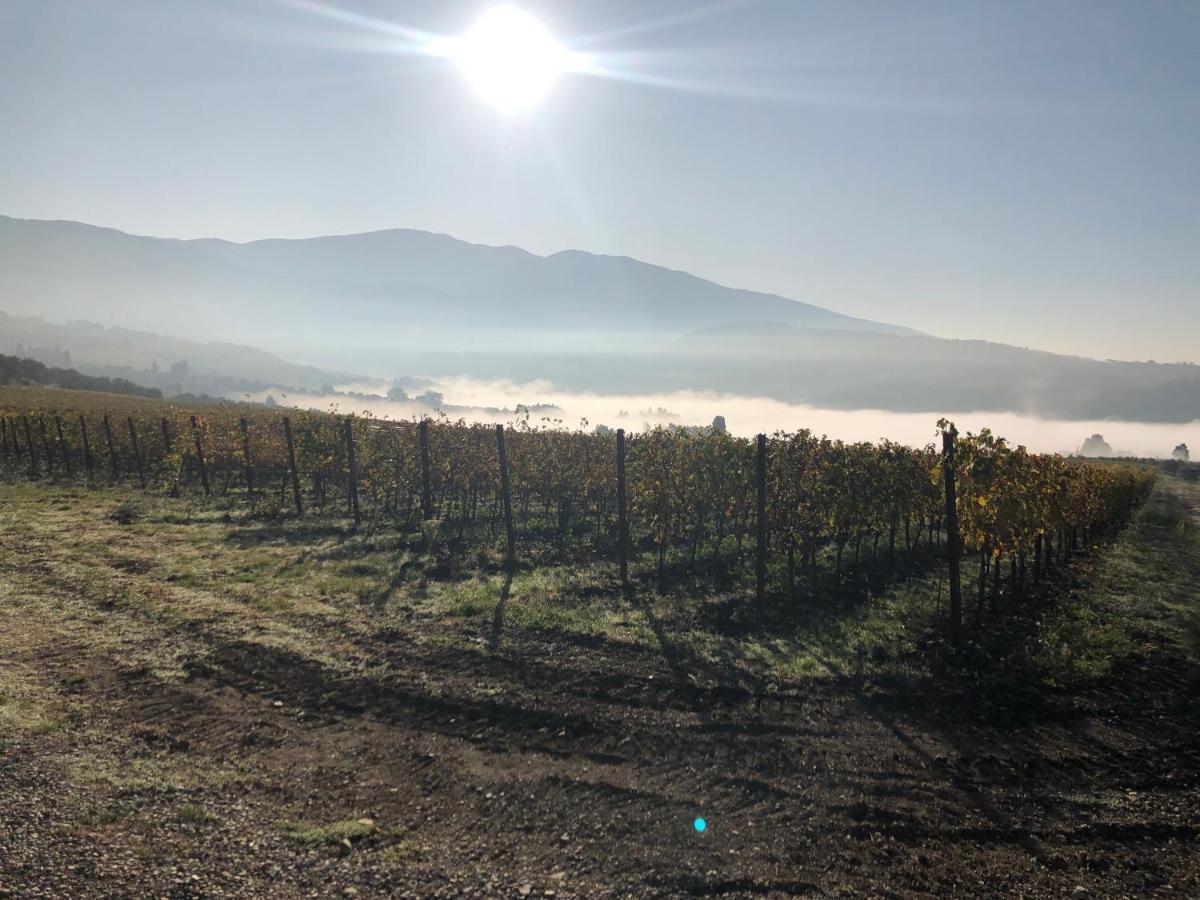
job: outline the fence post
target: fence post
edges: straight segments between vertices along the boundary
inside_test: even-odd
[[[55,413],[55,423],[58,443],[66,472],[69,477],[73,475],[72,465],[68,446],[65,440],[62,425],[61,416]]]
[[[617,496],[619,559],[620,577],[623,585],[628,585],[628,532],[626,482],[626,455],[625,432],[623,428],[618,428],[617,433]]]
[[[956,430],[952,424],[943,434],[943,456],[942,463],[945,495],[947,542],[947,554],[949,573],[951,636],[955,646],[960,645],[962,626],[962,604],[960,566],[961,547],[958,530],[955,460],[956,452]]]
[[[144,466],[141,457],[137,439],[136,430],[132,416],[127,416],[127,423],[131,444],[132,452],[136,468],[139,478],[139,484],[142,489],[146,489],[146,480]]]
[[[496,434],[500,473],[502,507],[505,523],[507,542],[506,564],[511,567],[516,561],[508,463],[503,424],[496,424]]]
[[[163,468],[165,472],[169,472],[171,468],[172,441],[167,417],[160,417],[160,432],[163,445]],[[176,473],[170,489],[170,497],[178,496],[180,488],[180,482],[183,474],[181,460],[181,468]]]
[[[0,443],[2,443],[4,454],[6,458],[10,455],[10,444],[9,440],[7,419],[0,417]]]
[[[347,417],[344,421],[344,427],[347,450],[347,458],[349,470],[349,495],[350,509],[356,524],[360,521],[360,514],[357,484],[357,470],[353,432],[353,417]]]
[[[53,452],[49,439],[44,416],[39,416],[39,428],[43,446],[46,455],[47,473],[53,475],[54,471]]]
[[[422,419],[418,426],[419,449],[422,483],[422,511],[423,519],[427,520],[433,518],[433,512],[430,473],[429,444],[429,435],[428,420]]]
[[[767,532],[766,509],[767,487],[767,439],[765,434],[757,434],[757,468],[756,479],[757,485],[756,514],[756,597],[760,604],[764,599],[766,590],[767,547]]]
[[[119,475],[119,466],[109,419],[106,413],[102,418],[102,427],[106,440],[110,463],[111,477],[114,484],[117,480]]]
[[[90,479],[94,474],[94,469],[95,461],[91,451],[85,418],[83,414],[79,414],[79,421],[85,464]]]
[[[210,495],[210,486],[203,448],[201,435],[196,416],[192,415],[190,418],[190,424],[193,434],[203,488],[206,495]]]
[[[26,449],[29,456],[31,477],[39,477],[39,472],[36,450],[33,443],[32,430],[29,421],[28,416],[23,416],[23,421],[26,439]]]
[[[11,438],[12,453],[15,462],[19,462],[22,450],[18,438],[18,431],[15,417],[9,417],[7,421]]]
[[[246,488],[248,496],[253,497],[253,473],[250,450],[248,423],[246,417],[241,417],[239,423],[242,436],[243,452],[243,465]]]
[[[297,515],[303,515],[303,510],[295,452],[291,427],[289,418],[285,416],[283,420],[283,425],[287,448],[289,469],[291,478],[293,497]]]

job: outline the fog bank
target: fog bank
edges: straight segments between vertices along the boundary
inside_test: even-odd
[[[875,441],[885,438],[918,447],[936,439],[937,413],[899,413],[881,410],[834,410],[760,397],[705,391],[605,394],[572,392],[559,389],[547,381],[518,382],[460,377],[429,378],[422,389],[442,396],[442,404],[425,400],[388,400],[386,394],[391,385],[382,381],[337,386],[339,395],[268,391],[248,395],[261,402],[269,393],[282,405],[347,413],[368,412],[375,416],[399,419],[427,415],[441,408],[451,419],[508,424],[527,415],[531,423],[590,429],[599,424],[634,432],[658,425],[708,425],[716,415],[724,416],[729,432],[747,437],[759,432],[792,431],[804,428],[846,441]],[[1200,450],[1200,420],[1178,425],[1106,420],[1065,421],[1013,413],[981,412],[950,415],[960,431],[977,431],[985,427],[1036,452],[1075,453],[1088,436],[1099,432],[1117,453],[1167,458],[1176,444],[1186,442],[1195,452]]]

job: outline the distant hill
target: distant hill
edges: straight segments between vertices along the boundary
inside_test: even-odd
[[[546,379],[566,390],[622,393],[699,390],[773,398],[828,408],[937,413],[1008,411],[1059,419],[1187,422],[1200,419],[1200,366],[1102,361],[978,341],[940,339],[897,326],[858,319],[783,297],[731,288],[635,260],[566,250],[543,258],[514,247],[481,246],[422,231],[396,230],[298,240],[265,240],[242,244],[210,239],[185,241],[144,237],[72,222],[31,221],[0,217],[0,311],[25,317],[0,316],[0,352],[14,352],[15,340],[38,345],[42,361],[59,365],[53,347],[66,348],[89,374],[128,378],[172,393],[235,393],[270,386],[311,389],[356,380],[348,372],[374,377],[463,375],[520,381]],[[66,326],[42,321],[86,320]]]
[[[23,384],[52,386],[70,389],[134,395],[151,398],[161,398],[161,393],[158,389],[142,387],[127,380],[84,375],[75,370],[47,366],[35,360],[0,354],[0,384]]]
[[[598,329],[611,332],[677,334],[704,327],[748,321],[777,321],[796,328],[913,335],[911,329],[859,319],[779,296],[725,287],[695,276],[623,257],[603,256],[572,250],[541,257],[517,248],[470,244],[445,235],[413,230],[394,230],[297,240],[263,240],[241,244],[212,239],[182,241],[139,236],[73,222],[0,218],[0,308],[11,313],[47,315],[57,319],[83,318],[141,328],[219,336],[247,326],[285,331],[318,329],[336,315],[340,333],[369,335],[381,325],[559,330]]]
[[[160,390],[169,396],[181,393],[215,394],[275,387],[312,390],[354,380],[353,376],[344,373],[291,363],[260,349],[235,343],[191,340],[119,327],[107,327],[93,322],[49,323],[39,317],[10,316],[0,311],[0,353],[26,357],[57,368],[77,368],[91,375],[123,379]]]

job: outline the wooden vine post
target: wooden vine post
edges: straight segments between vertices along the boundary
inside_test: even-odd
[[[205,458],[203,448],[202,439],[196,416],[192,415],[190,418],[190,425],[193,433],[194,441],[203,488],[206,495],[210,495],[210,486]]]
[[[54,471],[53,450],[49,439],[44,416],[39,416],[39,428],[43,446],[46,457],[47,473],[53,475]]]
[[[79,415],[79,424],[85,464],[90,479],[94,474],[95,460],[91,450],[88,434],[86,420],[83,414]]]
[[[61,417],[57,412],[54,417],[58,444],[66,473],[69,477],[73,475],[73,469],[68,446],[64,436]]]
[[[10,417],[9,422],[9,430],[11,434],[14,455],[15,461],[19,462],[22,454],[22,449],[19,441],[16,417]]]
[[[248,496],[253,496],[253,470],[250,452],[249,431],[248,423],[246,417],[241,417],[239,422],[242,439],[243,461],[243,470],[246,488]]]
[[[39,471],[36,451],[34,446],[31,427],[29,421],[28,416],[23,416],[23,421],[26,440],[26,447],[29,457],[31,477],[35,478],[39,476]]]
[[[515,564],[516,558],[508,463],[505,441],[504,428],[503,424],[496,424],[497,447],[500,473],[502,506],[507,540],[506,565],[510,567]]]
[[[429,441],[429,429],[428,420],[423,419],[418,426],[419,451],[422,483],[422,514],[424,521],[433,518],[433,511],[430,472]]]
[[[145,471],[139,448],[136,429],[132,416],[128,416],[127,423],[131,446],[132,453],[139,480],[139,484],[141,488],[145,489],[146,485],[146,478]]]
[[[289,418],[285,416],[283,420],[283,427],[285,436],[294,504],[298,516],[303,514],[303,509],[295,451],[293,437]]]
[[[756,599],[761,604],[764,599],[766,591],[767,559],[767,548],[768,538],[766,512],[767,490],[767,439],[765,434],[757,434],[756,472],[757,493],[756,500]]]
[[[107,413],[102,418],[102,428],[106,441],[110,464],[111,475],[111,479],[115,484],[119,475],[119,465],[110,423]]]
[[[627,509],[626,480],[626,450],[625,431],[620,427],[617,431],[617,500],[618,522],[618,551],[620,578],[624,586],[628,586],[628,559],[629,539]]]
[[[348,473],[348,490],[350,511],[356,524],[360,521],[360,513],[357,480],[358,482],[357,467],[353,430],[353,420],[350,416],[344,420],[344,431],[347,451]]]
[[[172,448],[172,443],[170,430],[167,418],[163,416],[160,420],[160,432],[164,451],[163,460],[164,469],[168,472],[173,468],[171,462]],[[177,496],[179,492],[180,481],[183,472],[180,470],[175,472],[175,477],[172,483],[170,491],[170,496]]]
[[[943,431],[943,453],[942,464],[945,494],[947,542],[947,556],[949,572],[951,637],[955,647],[961,643],[962,621],[962,604],[960,564],[961,550],[958,528],[955,461],[957,431],[952,424],[947,430]]]

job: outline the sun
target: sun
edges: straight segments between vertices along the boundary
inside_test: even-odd
[[[461,37],[441,41],[434,51],[454,61],[482,99],[502,112],[514,115],[528,114],[549,91],[562,74],[581,69],[583,58],[560,44],[543,24],[530,14],[513,6],[505,5],[490,9]]]

